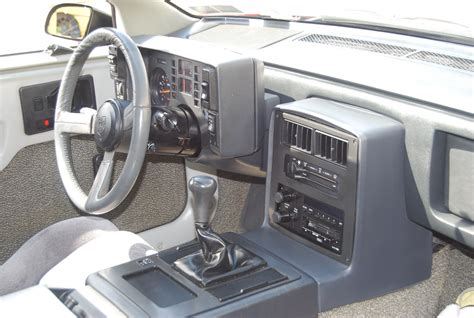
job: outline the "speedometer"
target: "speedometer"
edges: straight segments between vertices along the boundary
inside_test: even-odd
[[[168,105],[170,99],[171,87],[170,83],[165,71],[162,68],[158,67],[153,70],[150,80],[151,101],[153,105]]]

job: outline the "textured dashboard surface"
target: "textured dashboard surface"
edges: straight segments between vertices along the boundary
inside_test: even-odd
[[[80,215],[69,200],[65,192],[58,173],[53,142],[26,147],[21,150],[7,167],[0,174],[0,243],[0,264],[16,251],[28,238],[47,226],[58,221]],[[114,211],[104,216],[112,221],[119,229],[138,232],[170,222],[183,211],[186,200],[186,189],[184,165],[182,159],[173,157],[154,157],[147,156],[138,180],[127,199]],[[72,144],[74,163],[81,185],[85,189],[89,189],[93,179],[91,158],[96,152],[95,143],[88,140],[73,140]],[[119,156],[115,164],[117,172],[123,165],[125,156]]]
[[[243,49],[257,49],[262,48],[280,41],[294,35],[298,34],[301,31],[288,29],[253,27],[253,26],[233,24],[222,24],[201,32],[190,35],[188,39],[216,44],[220,46]]]

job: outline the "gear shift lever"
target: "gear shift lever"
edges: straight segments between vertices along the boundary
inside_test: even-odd
[[[189,188],[193,195],[191,203],[192,203],[195,224],[196,236],[200,243],[203,256],[205,262],[211,263],[214,256],[225,249],[225,242],[215,233],[211,229],[210,225],[215,214],[214,206],[215,202],[214,198],[214,194],[217,188],[217,183],[212,177],[206,176],[195,176],[190,179]]]
[[[215,215],[214,204],[215,204],[214,195],[217,188],[217,184],[215,180],[211,177],[205,176],[196,176],[190,179],[189,188],[193,195],[192,201],[191,201],[193,208],[194,219],[197,226],[204,228],[208,228],[213,219]]]
[[[236,245],[228,243],[216,233],[212,230],[210,224],[215,215],[214,208],[215,201],[214,196],[217,187],[217,183],[213,178],[206,176],[194,176],[189,183],[189,188],[193,196],[191,200],[195,222],[196,236],[200,244],[201,250],[177,260],[174,263],[176,268],[200,284],[206,286],[214,281],[236,276],[249,271],[264,264],[263,260],[253,255]]]

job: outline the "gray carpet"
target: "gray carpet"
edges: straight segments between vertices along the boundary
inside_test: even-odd
[[[251,184],[259,184],[264,183],[265,179],[240,175],[222,171],[218,171],[219,194],[219,198],[216,216],[212,224],[214,230],[219,233],[229,232],[230,231],[239,233],[243,231],[242,221],[243,213],[242,213]]]
[[[0,264],[16,251],[26,240],[47,226],[55,222],[80,215],[70,202],[63,188],[57,169],[53,142],[26,147],[20,151],[6,168],[0,172],[0,243]],[[152,228],[171,221],[177,217],[183,209],[186,201],[186,194],[185,173],[183,160],[179,158],[148,156],[137,182],[131,193],[124,203],[113,212],[105,215],[120,229],[137,232]],[[81,185],[88,189],[92,183],[93,177],[91,159],[93,155],[97,153],[93,142],[88,140],[72,140],[74,163]],[[123,165],[124,156],[120,156],[115,166],[118,173]]]
[[[431,278],[421,283],[387,295],[369,300],[340,307],[320,314],[320,317],[328,318],[343,317],[436,317],[443,308],[448,304],[453,303],[458,295],[465,289],[474,286],[474,261],[472,257],[465,254],[458,249],[453,248],[451,245],[448,245],[433,255],[433,265]]]
[[[467,252],[448,246],[449,249],[448,254],[448,263],[446,276],[441,289],[442,291],[439,301],[438,311],[440,311],[446,307],[446,305],[453,303],[460,293],[466,289],[474,286],[474,251]]]

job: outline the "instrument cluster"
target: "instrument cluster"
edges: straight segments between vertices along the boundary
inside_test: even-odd
[[[209,108],[210,104],[209,95],[209,73],[212,72],[212,67],[207,65],[162,52],[154,52],[148,56],[148,69],[150,76],[150,92],[152,105],[159,106],[175,106],[181,104],[191,105],[197,107]]]
[[[260,162],[263,136],[263,63],[253,58],[202,44],[199,50],[196,43],[184,39],[156,36],[146,36],[135,40],[141,52],[148,74],[150,98],[152,106],[152,115],[148,148],[148,153],[185,156],[202,163],[209,163],[220,168],[233,171],[244,171],[249,174],[262,175]],[[111,46],[109,50],[110,73],[115,82],[116,98],[124,100],[130,100],[133,90],[124,58],[119,50]]]

